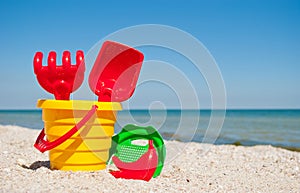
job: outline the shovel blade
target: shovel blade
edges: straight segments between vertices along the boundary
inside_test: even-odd
[[[100,50],[93,67],[91,72],[89,76],[89,85],[92,91],[99,97],[97,101],[108,102],[121,102],[129,99],[132,95],[135,89],[144,57],[142,53],[135,49],[125,45],[115,42],[110,41],[106,41]]]

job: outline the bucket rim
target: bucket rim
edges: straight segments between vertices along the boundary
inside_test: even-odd
[[[46,109],[56,109],[75,110],[90,110],[93,105],[97,105],[98,107],[98,111],[101,110],[108,110],[112,111],[122,110],[122,106],[121,103],[117,102],[100,102],[96,101],[78,100],[64,100],[44,99],[39,99],[37,103],[37,107],[39,108]]]

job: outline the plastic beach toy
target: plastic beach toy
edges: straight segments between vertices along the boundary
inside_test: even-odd
[[[69,51],[64,51],[62,58],[62,65],[57,67],[56,62],[56,52],[51,51],[48,56],[48,66],[42,66],[43,52],[36,52],[33,63],[34,63],[34,72],[40,85],[48,92],[54,94],[56,100],[69,100],[71,93],[79,88],[83,81],[85,68],[83,51],[76,51],[76,64],[71,65],[71,59]]]
[[[157,177],[161,173],[166,155],[166,151],[163,139],[156,129],[153,126],[143,127],[130,124],[124,127],[117,135],[113,136],[112,141],[112,146],[110,150],[110,156],[114,164],[118,167],[120,171],[112,171],[111,174],[118,178],[135,179],[140,179],[148,181],[153,177]],[[139,140],[147,140],[149,144],[144,146],[142,145],[138,145],[133,142]],[[155,157],[157,154],[157,163]],[[143,178],[140,176],[144,176]]]
[[[44,127],[37,139],[34,145],[39,151],[43,152],[49,150],[50,165],[51,169],[68,170],[76,171],[81,170],[87,170],[92,171],[106,168],[106,163],[109,157],[109,150],[111,146],[112,136],[114,133],[114,124],[116,120],[116,112],[121,110],[121,103],[102,102],[75,100],[39,100],[37,106],[42,109]]]
[[[158,164],[158,156],[156,150],[153,145],[153,141],[149,139],[149,146],[148,151],[141,156],[137,161],[131,162],[125,162],[121,161],[118,157],[114,155],[112,158],[112,160],[116,166],[119,170],[120,171],[110,171],[110,172],[113,176],[117,178],[132,179],[138,179],[142,180],[149,181],[152,177],[153,176]]]
[[[135,89],[144,57],[142,53],[135,49],[119,43],[110,41],[105,41],[96,59],[93,67],[91,72],[89,76],[89,85],[92,91],[99,97],[97,101],[115,102],[119,102],[124,101],[131,97]]]
[[[120,102],[128,99],[134,92],[143,59],[142,53],[130,47],[114,42],[107,41],[103,45],[95,62],[92,70],[89,76],[89,85],[93,92],[100,97],[98,101],[69,100],[72,92],[79,88],[83,81],[85,68],[83,52],[77,50],[76,57],[76,64],[71,66],[70,52],[66,51],[63,54],[63,60],[61,66],[56,65],[56,52],[50,52],[48,58],[48,66],[43,66],[42,61],[43,55],[40,51],[36,53],[34,59],[34,71],[40,85],[47,91],[54,94],[56,100],[39,100],[37,106],[42,109],[42,118],[44,122],[44,126],[34,145],[39,151],[44,152],[49,150],[50,165],[51,169],[67,170],[79,171],[77,170],[86,170],[91,171],[105,169],[108,160],[114,132],[114,125],[116,121],[117,111],[122,109]]]

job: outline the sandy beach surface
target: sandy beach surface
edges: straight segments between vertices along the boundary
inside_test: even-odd
[[[43,154],[34,149],[33,144],[39,132],[40,131],[13,126],[0,126],[0,138],[1,142],[0,151],[0,182],[1,192],[117,192],[300,192],[300,153],[286,150],[269,146],[260,146],[248,147],[228,145],[215,145],[195,143],[184,143],[172,141],[166,141],[167,156],[164,168],[160,176],[152,179],[148,182],[133,180],[116,179],[105,170],[94,172],[76,172],[52,170],[49,169],[49,161],[47,152]]]

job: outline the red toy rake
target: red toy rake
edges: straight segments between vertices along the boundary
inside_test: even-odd
[[[36,75],[39,83],[44,89],[50,93],[54,94],[56,100],[69,100],[71,93],[79,88],[83,81],[85,68],[83,51],[76,51],[76,64],[71,66],[71,62],[70,51],[63,51],[62,63],[61,67],[56,65],[56,52],[51,51],[48,56],[48,66],[42,66],[43,52],[36,52],[33,63],[34,63],[34,72]]]

